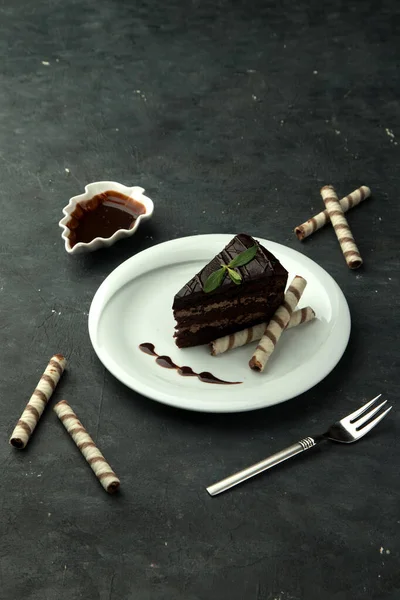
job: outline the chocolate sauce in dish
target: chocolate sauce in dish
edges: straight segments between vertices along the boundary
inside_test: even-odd
[[[109,238],[117,231],[121,229],[131,229],[138,217],[146,212],[145,206],[132,198],[116,191],[108,191],[99,194],[88,200],[78,204],[71,216],[68,226],[71,232],[69,236],[71,247],[80,242],[89,243],[97,237],[105,238]]]
[[[156,357],[156,363],[163,368],[174,369],[183,377],[196,377],[201,381],[205,383],[209,383],[227,385],[232,385],[241,383],[243,382],[231,382],[222,380],[216,377],[211,372],[205,372],[197,373],[193,371],[191,367],[185,366],[180,367],[174,363],[170,357],[163,355],[158,355],[155,350],[155,346],[151,343],[143,343],[139,345],[139,349],[146,354]]]

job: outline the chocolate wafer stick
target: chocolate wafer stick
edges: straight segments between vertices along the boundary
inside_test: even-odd
[[[330,218],[327,210],[324,210],[294,229],[294,231],[299,240],[303,240],[310,235],[330,222]],[[340,202],[343,212],[347,212],[350,209],[358,204],[371,195],[371,191],[369,187],[365,186],[362,186],[355,190],[350,194],[341,199]]]
[[[109,493],[114,493],[120,487],[120,480],[113,471],[96,445],[65,399],[55,405],[54,410],[68,432],[90,466],[103,487]]]
[[[232,334],[222,337],[210,343],[211,355],[216,356],[225,352],[261,339],[267,326],[267,323],[262,323]],[[306,307],[301,309],[294,311],[286,328],[286,330],[312,320],[315,318],[315,313],[311,307]]]
[[[296,276],[291,283],[285,294],[283,304],[278,308],[268,324],[262,338],[249,362],[250,368],[257,371],[263,371],[269,358],[273,352],[277,343],[290,320],[291,316],[299,301],[307,284],[306,280],[300,276]]]
[[[350,269],[355,269],[360,267],[363,263],[362,259],[347,221],[338,199],[337,195],[332,185],[328,185],[321,188],[321,195],[323,199],[340,245],[347,264]]]
[[[13,432],[9,441],[12,446],[19,449],[25,448],[57,384],[66,366],[66,360],[61,354],[56,354],[50,360],[19,420]]]

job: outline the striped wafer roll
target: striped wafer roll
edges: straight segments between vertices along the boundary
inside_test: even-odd
[[[284,301],[282,305],[278,308],[268,324],[260,341],[254,353],[249,362],[250,368],[257,371],[263,371],[269,358],[273,352],[277,343],[290,320],[291,316],[301,297],[307,284],[306,280],[300,276],[296,276],[291,283],[285,294]]]
[[[120,481],[82,424],[78,419],[76,415],[65,399],[55,405],[54,410],[68,432],[90,466],[103,487],[109,493],[114,493],[120,487]]]
[[[25,448],[58,382],[66,366],[66,360],[61,354],[56,354],[50,360],[48,364],[20,418],[10,438],[10,444],[16,448],[21,449]]]
[[[303,240],[310,235],[330,222],[330,218],[327,210],[324,210],[307,221],[294,229],[294,231],[299,240]],[[362,186],[350,194],[341,199],[340,202],[343,212],[346,212],[367,198],[371,195],[371,190],[366,186]]]
[[[326,185],[321,190],[321,195],[323,199],[340,245],[347,264],[350,269],[355,269],[360,267],[363,263],[361,256],[355,242],[349,226],[343,211],[341,207],[336,193],[332,185]]]
[[[261,339],[267,326],[267,323],[262,323],[232,334],[222,337],[210,343],[211,355],[216,356],[225,352]],[[315,313],[311,307],[307,307],[294,311],[286,328],[287,329],[297,326],[305,322],[312,321],[315,317]]]

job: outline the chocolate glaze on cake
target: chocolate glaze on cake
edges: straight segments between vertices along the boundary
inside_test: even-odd
[[[239,234],[176,294],[173,305],[174,316],[177,322],[175,335],[177,346],[184,347],[205,344],[219,337],[233,333],[247,327],[269,320],[283,300],[288,274],[282,265],[268,250],[247,234]],[[225,264],[255,244],[257,245],[257,252],[253,260],[244,266],[236,268],[242,278],[242,283],[236,286],[226,274],[221,285],[208,294],[203,291],[203,286],[209,275],[220,268],[221,263]]]

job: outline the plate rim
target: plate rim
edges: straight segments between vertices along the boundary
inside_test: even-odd
[[[295,392],[268,403],[252,404],[232,408],[228,401],[225,406],[203,406],[200,401],[191,399],[191,405],[186,404],[176,395],[167,394],[134,380],[134,376],[127,374],[125,370],[116,368],[112,365],[103,354],[96,340],[96,328],[100,320],[101,315],[109,301],[127,282],[117,287],[102,307],[97,306],[102,302],[102,297],[107,286],[133,263],[139,260],[150,259],[152,254],[158,254],[161,248],[185,245],[190,242],[207,243],[212,237],[213,241],[221,240],[221,245],[226,244],[235,234],[216,233],[212,234],[201,234],[177,238],[156,244],[128,258],[109,273],[94,294],[90,307],[88,317],[88,325],[90,341],[95,352],[100,361],[107,370],[122,383],[135,392],[149,399],[167,405],[196,412],[215,413],[227,413],[246,412],[270,407],[292,399],[313,388],[332,372],[344,354],[349,340],[351,329],[351,320],[349,307],[343,292],[333,277],[315,261],[292,248],[271,240],[267,240],[258,236],[253,236],[266,246],[271,245],[285,250],[300,256],[305,265],[313,270],[317,269],[323,277],[336,292],[338,303],[338,309],[341,314],[340,319],[342,336],[336,349],[331,353],[328,368],[320,370],[315,374],[311,384],[309,382],[298,387]],[[150,272],[153,268],[149,268],[146,272]],[[133,281],[136,276],[128,280]],[[342,333],[346,326],[346,333]],[[136,385],[132,384],[132,378]]]

